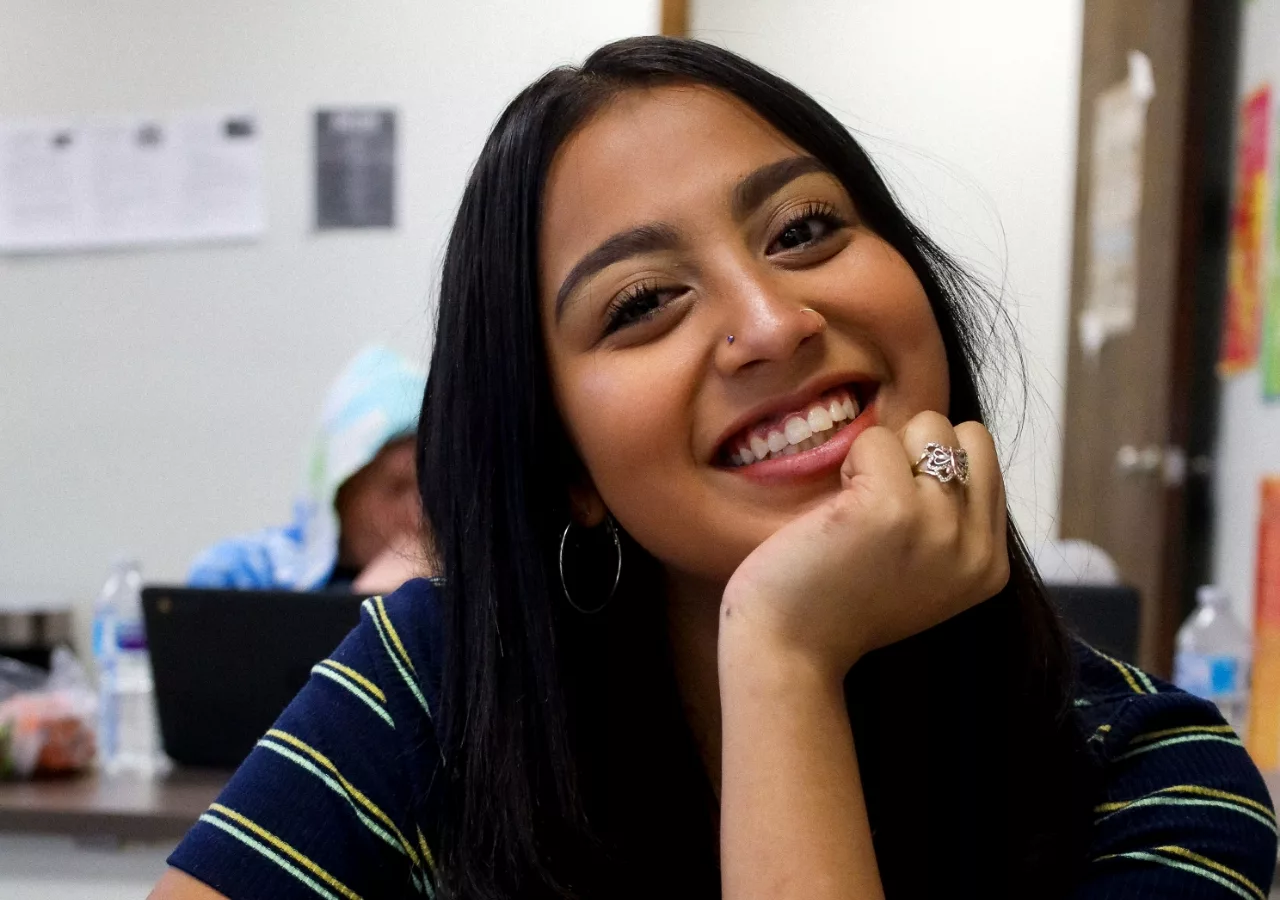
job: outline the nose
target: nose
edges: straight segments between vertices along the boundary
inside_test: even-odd
[[[826,319],[819,311],[779,289],[769,277],[743,273],[726,286],[728,314],[722,318],[723,333],[716,335],[716,365],[724,374],[729,375],[770,362],[783,362],[793,357],[801,347],[817,338],[826,329]]]

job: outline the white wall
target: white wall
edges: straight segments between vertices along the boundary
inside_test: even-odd
[[[1280,475],[1280,402],[1263,403],[1259,370],[1255,369],[1224,382],[1223,387],[1214,479],[1215,507],[1214,580],[1229,591],[1239,619],[1250,626],[1253,622],[1260,479],[1266,474]],[[1280,88],[1280,0],[1259,0],[1245,5],[1238,84],[1240,98],[1264,81],[1271,83],[1273,94]],[[1274,218],[1269,211],[1264,218],[1264,241],[1271,268],[1280,264],[1271,253]],[[1273,162],[1271,204],[1276,202],[1276,173]],[[1275,160],[1277,148],[1273,142],[1268,159]],[[1277,133],[1273,123],[1272,142]]]
[[[694,35],[726,46],[779,73],[806,89],[857,133],[886,172],[904,204],[932,236],[1002,288],[1008,306],[1019,321],[1033,380],[1027,427],[1013,452],[1005,452],[1009,493],[1016,520],[1035,542],[1056,534],[1062,413],[1064,398],[1082,17],[1082,0],[813,0],[799,5],[768,0],[695,0],[692,5]],[[1007,418],[998,435],[1007,449],[1015,431]]]
[[[193,554],[216,538],[288,519],[303,446],[323,391],[342,363],[368,340],[385,340],[426,362],[438,259],[464,179],[495,116],[520,87],[554,64],[576,61],[608,39],[657,30],[658,0],[473,0],[467,3],[383,0],[359,4],[329,0],[211,0],[202,4],[157,0],[0,0],[0,117],[128,113],[245,106],[259,112],[264,144],[270,233],[253,244],[0,259],[0,601],[12,596],[90,597],[117,549],[139,554],[150,579],[181,579]],[[394,104],[401,112],[400,228],[391,232],[312,234],[311,115],[317,104]]]
[[[576,61],[608,39],[657,30],[658,0],[475,0],[464,4],[409,0],[173,3],[168,0],[0,0],[0,117],[126,113],[244,106],[258,111],[263,132],[270,229],[256,244],[0,259],[0,600],[37,596],[88,600],[117,548],[141,555],[149,578],[179,579],[198,548],[227,534],[287,519],[303,446],[323,391],[342,363],[368,340],[384,340],[426,362],[438,259],[467,172],[495,116],[517,90],[553,64]],[[400,228],[392,232],[312,234],[311,113],[317,104],[392,104],[401,110]],[[74,847],[68,840],[0,836],[0,898],[142,897],[162,870],[165,846],[107,852]]]

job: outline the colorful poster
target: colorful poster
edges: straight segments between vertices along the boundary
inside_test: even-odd
[[[1258,357],[1262,317],[1263,242],[1268,190],[1268,148],[1270,109],[1270,87],[1264,84],[1246,96],[1241,111],[1236,178],[1228,259],[1228,282],[1219,371],[1225,376],[1237,374],[1254,366]]]
[[[1272,223],[1273,231],[1270,270],[1263,314],[1261,361],[1263,398],[1269,401],[1280,400],[1280,196],[1277,196]]]
[[[1273,769],[1280,765],[1280,477],[1272,476],[1262,481],[1256,569],[1254,639],[1252,684],[1246,741],[1246,746],[1255,763],[1263,769]]]

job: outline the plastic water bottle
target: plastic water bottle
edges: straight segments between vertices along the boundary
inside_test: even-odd
[[[1223,590],[1213,585],[1204,585],[1197,590],[1197,608],[1181,627],[1177,635],[1174,679],[1177,686],[1190,693],[1215,702],[1226,720],[1238,734],[1244,735],[1248,705],[1251,653],[1251,641],[1248,633],[1232,614],[1228,597]]]
[[[98,748],[100,766],[110,774],[129,772],[152,775],[167,769],[168,762],[160,751],[158,729],[155,712],[154,688],[141,608],[142,577],[139,564],[134,560],[123,559],[116,562],[94,605],[93,648],[99,676]]]

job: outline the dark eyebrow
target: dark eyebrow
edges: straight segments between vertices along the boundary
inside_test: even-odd
[[[798,156],[780,160],[757,169],[740,181],[734,189],[731,207],[733,218],[741,222],[757,209],[771,196],[792,181],[805,175],[817,172],[829,173],[827,167],[816,158],[807,156]]]
[[[682,243],[677,229],[665,223],[651,223],[613,235],[583,257],[568,273],[557,293],[555,305],[555,317],[558,322],[567,300],[580,283],[611,265],[633,256],[649,253],[677,249]],[[730,209],[735,220],[742,221],[763,204],[768,198],[795,179],[811,173],[829,173],[828,168],[815,157],[798,156],[787,158],[765,165],[746,176],[734,187]]]
[[[644,225],[613,235],[583,257],[569,272],[558,291],[555,304],[555,317],[559,320],[566,301],[580,283],[611,265],[633,256],[679,248],[682,242],[676,228],[664,223],[653,223]]]

